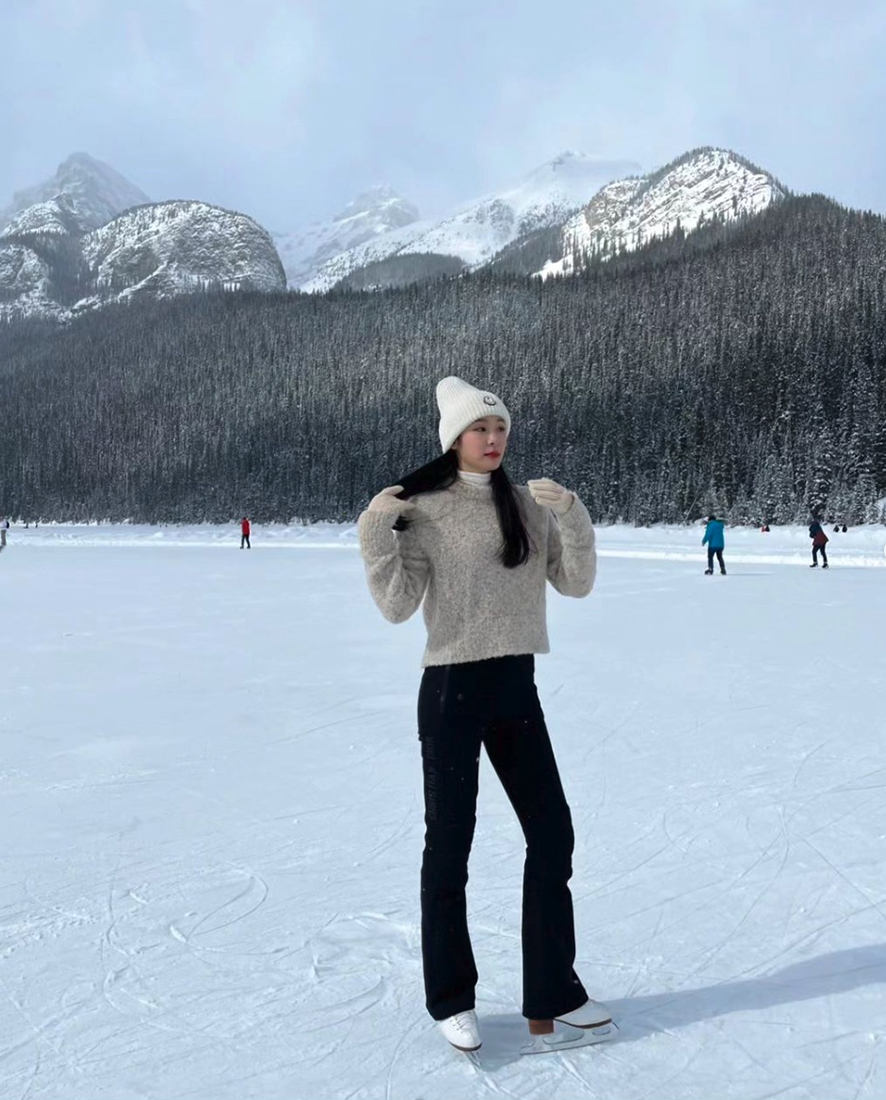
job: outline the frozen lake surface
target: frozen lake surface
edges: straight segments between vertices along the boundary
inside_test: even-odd
[[[0,829],[0,1097],[26,1100],[470,1100],[477,1098],[654,1100],[852,1100],[886,1093],[886,760],[886,527],[830,533],[831,570],[809,570],[805,529],[727,532],[728,577],[704,577],[699,528],[601,528],[598,587],[584,602],[548,594],[552,655],[537,658],[538,682],[577,831],[574,891],[580,974],[592,995],[610,1003],[622,1028],[617,1042],[541,1058],[519,1059],[521,836],[509,806],[485,760],[469,893],[484,1044],[478,1066],[448,1049],[424,1010],[419,947],[418,876],[423,830],[415,704],[424,634],[420,616],[401,626],[387,625],[369,599],[352,527],[255,528],[253,552],[239,552],[237,529],[103,526],[13,528],[0,564],[4,646],[0,674]]]

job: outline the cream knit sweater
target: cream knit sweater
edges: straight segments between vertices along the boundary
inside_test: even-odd
[[[363,511],[357,525],[371,594],[385,617],[395,623],[407,620],[422,603],[429,637],[421,667],[468,662],[501,656],[550,652],[546,624],[546,579],[564,596],[584,597],[591,591],[596,575],[595,533],[586,509],[578,498],[558,521],[549,509],[537,504],[523,485],[516,488],[524,504],[526,525],[534,550],[526,564],[507,570],[498,559],[502,539],[490,486],[479,486],[460,479],[446,490],[412,497],[408,531],[393,532],[394,517],[383,512]]]

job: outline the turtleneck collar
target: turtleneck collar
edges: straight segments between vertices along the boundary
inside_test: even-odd
[[[491,486],[491,473],[476,473],[458,469],[458,478],[467,484],[478,487],[487,487]]]

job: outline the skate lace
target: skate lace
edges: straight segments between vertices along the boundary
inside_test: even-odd
[[[451,1018],[451,1022],[455,1029],[463,1033],[467,1034],[472,1032],[473,1014],[469,1011],[456,1014]]]

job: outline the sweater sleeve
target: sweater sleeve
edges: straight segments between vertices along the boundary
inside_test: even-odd
[[[548,546],[547,577],[556,590],[565,596],[586,597],[592,590],[596,576],[597,558],[595,546],[595,534],[588,511],[576,495],[570,509],[557,520],[551,512],[548,516]]]
[[[382,512],[371,512],[367,510],[358,519],[358,531],[370,592],[385,618],[394,623],[406,621],[419,607],[425,594],[430,572],[429,563],[412,528],[398,533],[391,529],[396,517]]]

